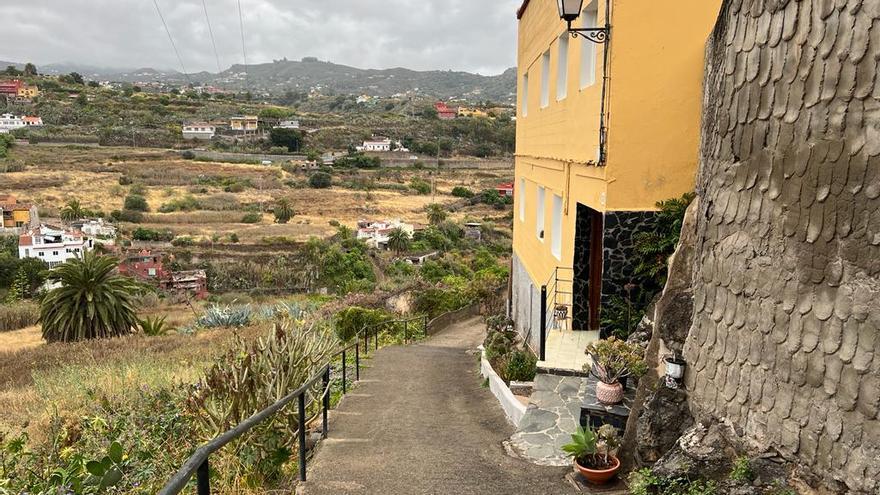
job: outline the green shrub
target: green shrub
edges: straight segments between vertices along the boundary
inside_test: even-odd
[[[260,223],[262,220],[262,214],[255,212],[250,212],[242,216],[241,223],[250,224]]]
[[[186,247],[195,245],[193,238],[189,236],[179,236],[172,239],[171,244],[176,247]]]
[[[197,199],[190,195],[185,196],[171,201],[161,206],[158,211],[161,213],[168,213],[178,211],[193,211],[201,208],[200,202]]]
[[[465,187],[461,186],[457,186],[452,189],[451,195],[455,197],[464,198],[470,198],[474,197],[475,193],[469,189]]]
[[[122,222],[139,223],[143,221],[143,215],[140,211],[126,210],[113,210],[111,213],[111,218],[116,221]]]
[[[419,178],[414,178],[410,181],[409,188],[413,190],[417,193],[421,195],[426,195],[431,193],[432,189],[431,184]]]
[[[145,212],[149,211],[149,207],[146,199],[142,196],[134,194],[129,194],[125,199],[123,208],[126,210],[130,210],[134,211]]]
[[[174,240],[174,234],[170,231],[158,231],[141,227],[139,227],[133,232],[132,237],[134,240],[143,241],[162,241],[166,242]]]
[[[167,334],[170,328],[165,321],[168,316],[156,317],[148,317],[138,321],[141,332],[142,333],[147,336],[159,336]]]
[[[181,157],[186,160],[191,160],[195,159],[196,156],[194,152],[190,150],[186,150],[181,153]]]
[[[125,186],[128,185],[132,184],[132,179],[125,175],[123,175],[119,177],[118,181],[119,185]]]
[[[341,341],[346,342],[352,339],[362,330],[366,327],[377,325],[385,321],[393,319],[393,315],[383,310],[363,308],[363,307],[352,306],[345,309],[336,314],[334,318],[334,324],[336,335]]]
[[[739,456],[734,462],[732,470],[728,477],[732,480],[739,483],[749,483],[754,479],[755,475],[751,467],[750,459],[746,456]]]
[[[213,305],[208,307],[196,322],[197,326],[207,328],[226,327],[235,328],[247,326],[251,322],[252,310],[251,305],[235,306],[225,306]]]
[[[328,188],[332,186],[332,176],[325,172],[314,172],[309,178],[309,183],[310,187],[320,189],[324,188]]]
[[[515,350],[508,359],[507,364],[506,373],[508,381],[530,381],[534,380],[537,370],[537,357],[533,354],[525,350]]]

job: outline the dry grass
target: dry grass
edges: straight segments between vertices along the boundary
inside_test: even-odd
[[[41,328],[37,325],[17,330],[5,332],[0,332],[0,356],[20,350],[35,347],[43,344]]]
[[[120,396],[136,393],[143,386],[166,387],[176,383],[193,381],[212,358],[230,347],[237,333],[248,339],[261,335],[266,329],[264,324],[238,330],[221,329],[201,332],[194,336],[172,335],[159,337],[131,336],[123,338],[67,344],[56,343],[31,346],[19,344],[16,350],[0,352],[0,428],[19,426],[27,419],[38,428],[48,416],[48,412],[53,408],[75,414],[77,410],[94,399],[94,394]],[[24,340],[33,339],[33,328],[18,335]]]

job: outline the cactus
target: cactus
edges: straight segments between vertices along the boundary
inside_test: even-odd
[[[249,344],[239,338],[232,350],[219,357],[207,372],[203,379],[193,387],[188,400],[188,408],[195,414],[204,430],[213,437],[286,396],[297,388],[329,361],[337,343],[325,323],[319,322],[302,322],[284,319],[275,323],[269,335]],[[282,428],[289,439],[294,437],[299,425],[296,407],[287,407],[273,417],[270,428]],[[311,400],[320,396],[320,391],[311,391]]]
[[[223,327],[241,327],[249,325],[253,311],[250,305],[238,306],[229,306],[211,305],[197,321],[197,326],[208,328]]]

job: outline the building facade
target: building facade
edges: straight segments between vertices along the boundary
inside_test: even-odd
[[[19,235],[19,258],[34,258],[46,262],[50,269],[71,259],[82,257],[83,252],[93,250],[93,241],[79,232],[51,228],[43,225]]]
[[[542,346],[540,326],[578,331],[600,331],[601,308],[621,296],[633,281],[634,267],[629,262],[635,232],[652,230],[657,202],[682,195],[694,189],[699,133],[705,44],[719,11],[721,0],[685,0],[672,9],[665,3],[606,0],[584,1],[584,10],[572,27],[610,28],[605,44],[570,35],[559,16],[556,2],[549,0],[526,0],[519,11],[517,124],[511,302],[517,328],[536,351]],[[546,287],[546,301],[542,304],[542,287]]]
[[[38,127],[43,125],[41,117],[31,116],[18,116],[8,113],[0,115],[0,132],[8,132],[16,129],[28,127]]]
[[[216,130],[214,125],[206,123],[191,123],[183,126],[182,131],[183,138],[189,140],[210,140],[215,136]]]
[[[14,195],[0,195],[0,215],[2,215],[2,225],[0,225],[0,231],[12,230],[16,232],[35,228],[40,225],[38,210],[36,205],[28,203],[19,203]]]
[[[258,131],[258,116],[239,116],[230,118],[230,130],[235,133],[254,134]]]

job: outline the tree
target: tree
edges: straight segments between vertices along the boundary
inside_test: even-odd
[[[294,210],[289,200],[285,198],[281,198],[277,203],[274,209],[275,222],[281,224],[286,224],[295,214]]]
[[[317,172],[312,174],[309,178],[309,185],[313,188],[327,188],[331,187],[332,183],[332,176],[325,172]]]
[[[145,198],[142,196],[134,194],[130,194],[125,198],[124,203],[124,209],[129,210],[145,212],[149,211],[149,207]]]
[[[68,74],[60,76],[59,79],[62,82],[68,84],[76,84],[83,85],[84,81],[83,76],[76,72],[72,72]]]
[[[409,234],[399,227],[398,227],[391,230],[388,235],[388,247],[393,250],[398,256],[403,252],[409,249],[411,238]]]
[[[20,71],[13,65],[8,65],[6,69],[5,70],[5,75],[12,76],[17,76],[21,75]]]
[[[67,222],[71,222],[77,220],[81,218],[85,215],[84,211],[78,199],[72,199],[67,202],[65,207],[61,210],[60,214],[61,220]]]
[[[272,145],[286,147],[289,152],[298,152],[302,146],[303,140],[302,134],[299,130],[283,128],[273,128],[270,132],[270,140]]]
[[[23,73],[26,76],[38,76],[37,69],[34,64],[29,62],[25,64],[24,68]]]
[[[48,342],[73,342],[91,339],[122,336],[135,332],[138,326],[134,296],[141,288],[133,279],[115,274],[117,264],[116,259],[86,251],[82,258],[69,260],[50,271],[49,279],[61,285],[47,293],[41,302],[39,322],[42,326],[42,336]]]
[[[438,225],[447,219],[447,211],[439,204],[433,203],[426,206],[425,208],[430,225]]]

